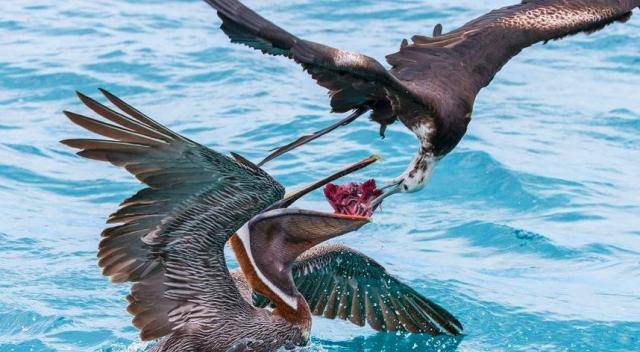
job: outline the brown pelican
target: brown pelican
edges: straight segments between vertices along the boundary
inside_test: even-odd
[[[399,120],[416,135],[419,141],[419,149],[406,171],[387,185],[384,193],[375,203],[392,194],[399,192],[412,192],[422,189],[429,178],[436,163],[456,146],[465,134],[470,121],[475,99],[479,91],[490,83],[497,72],[513,57],[523,49],[541,41],[545,42],[581,32],[594,32],[615,21],[623,22],[630,18],[633,9],[640,6],[640,0],[524,0],[519,4],[495,10],[445,34],[440,24],[436,26],[431,37],[418,35],[412,37],[412,42],[403,39],[398,52],[388,55],[385,60],[392,66],[389,70],[371,57],[334,48],[299,38],[270,22],[236,0],[204,0],[216,9],[222,21],[222,29],[233,42],[244,44],[271,55],[285,56],[296,61],[323,87],[330,91],[332,112],[353,112],[350,116],[327,128],[282,147],[266,158],[263,163],[351,122],[366,112],[371,110],[370,118],[381,125],[380,133],[383,137],[386,126]]]
[[[374,162],[376,158],[369,158],[298,191],[285,195],[283,186],[258,167],[237,154],[230,158],[173,132],[108,92],[102,91],[108,100],[123,112],[115,111],[82,94],[77,94],[86,106],[113,124],[65,111],[70,120],[84,128],[109,139],[69,139],[61,142],[80,151],[79,156],[108,162],[124,168],[148,186],[122,203],[120,209],[109,217],[108,223],[117,224],[102,233],[98,256],[103,273],[116,283],[132,282],[127,309],[134,316],[133,325],[140,329],[142,341],[162,338],[152,351],[266,351],[305,344],[309,337],[312,313],[340,317],[361,325],[366,321],[377,330],[418,332],[455,335],[463,331],[460,323],[446,311],[389,275],[382,267],[363,255],[342,247],[325,247],[304,252],[329,239],[350,232],[369,222],[369,217],[346,214],[333,214],[286,208],[303,195],[337,178]],[[230,273],[226,264],[223,249],[229,238],[242,270]],[[251,292],[259,293],[275,304],[273,311],[252,305]],[[369,198],[356,199],[356,209],[370,215]]]

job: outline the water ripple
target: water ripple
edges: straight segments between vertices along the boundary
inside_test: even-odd
[[[440,162],[427,190],[386,202],[372,225],[340,239],[377,259],[394,274],[454,313],[467,328],[463,339],[377,333],[341,322],[316,319],[309,351],[632,351],[640,344],[640,240],[640,195],[638,153],[640,146],[640,101],[636,98],[640,79],[640,19],[637,15],[628,22],[588,36],[581,35],[525,50],[498,74],[493,84],[479,95],[470,129],[457,150]],[[108,88],[175,130],[223,152],[235,151],[255,161],[299,134],[316,131],[342,117],[328,114],[328,97],[296,64],[282,58],[267,57],[228,42],[209,6],[197,0],[140,1],[114,0],[43,2],[31,0],[4,2],[0,27],[0,207],[3,218],[0,230],[0,351],[144,351],[123,305],[128,285],[113,285],[101,276],[94,257],[106,216],[117,208],[119,202],[142,187],[119,169],[78,158],[58,140],[89,135],[67,122],[60,112],[67,110],[90,114],[74,97],[75,89],[97,96],[97,87]],[[380,59],[398,48],[402,38],[431,33],[434,24],[444,23],[445,32],[494,7],[512,4],[514,0],[478,1],[378,1],[298,0],[285,2],[246,0],[251,5],[276,22],[309,39],[364,53]],[[371,177],[384,181],[402,172],[417,147],[415,139],[400,123],[391,126],[383,142],[375,126],[364,119],[269,164],[267,169],[288,187],[298,186],[373,153],[383,155],[384,161],[347,178],[353,180]],[[300,207],[329,210],[319,191],[300,201]]]

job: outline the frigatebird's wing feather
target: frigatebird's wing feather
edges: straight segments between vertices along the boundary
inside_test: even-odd
[[[405,90],[401,83],[396,80],[378,61],[365,55],[344,51],[313,42],[301,39],[274,24],[236,0],[204,0],[216,10],[223,22],[221,28],[229,37],[232,42],[244,44],[268,54],[273,55],[285,56],[294,60],[303,66],[319,84],[330,91],[332,109],[336,112],[344,112],[365,107],[371,108],[380,101],[386,101],[386,89]]]
[[[525,0],[520,4],[499,9],[478,18],[451,32],[433,37],[413,36],[413,43],[402,47],[398,53],[387,56],[387,62],[393,66],[391,71],[401,81],[411,81],[419,91],[429,92],[436,100],[442,99],[444,95],[453,95],[472,103],[478,91],[490,83],[494,76],[509,60],[523,49],[538,42],[557,39],[582,32],[593,32],[615,21],[624,21],[629,18],[632,10],[640,5],[640,0]]]
[[[246,165],[172,132],[108,92],[103,91],[107,98],[125,113],[117,112],[84,95],[78,94],[86,106],[114,124],[101,121],[70,112],[64,112],[76,124],[107,139],[69,139],[61,142],[81,151],[77,154],[84,157],[108,162],[124,168],[148,186],[122,203],[120,209],[109,217],[108,223],[117,225],[104,230],[97,255],[103,274],[115,282],[133,282],[128,300],[128,311],[134,315],[133,324],[141,330],[141,339],[148,340],[158,338],[180,328],[183,324],[214,316],[223,317],[223,312],[236,315],[253,308],[243,299],[229,274],[224,257],[223,248],[229,237],[255,214],[284,196],[284,188],[263,171]]]
[[[373,329],[380,331],[399,331],[421,333],[459,335],[464,329],[454,316],[407,285],[392,276],[378,263],[360,252],[338,244],[316,247],[304,253],[298,258],[293,267],[293,278],[298,289],[308,302],[313,314],[331,319],[339,318],[363,327],[367,322]],[[262,296],[254,295],[254,303],[258,306],[265,306],[270,302]]]

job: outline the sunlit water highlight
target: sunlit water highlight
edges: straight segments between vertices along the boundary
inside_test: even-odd
[[[341,322],[315,319],[310,351],[556,351],[636,351],[640,341],[640,21],[637,16],[625,25],[614,25],[592,36],[581,35],[524,51],[499,74],[492,86],[479,95],[469,132],[459,147],[438,166],[433,180],[424,192],[387,201],[374,223],[342,240],[377,259],[395,274],[454,313],[465,324],[466,334],[462,341],[413,335],[379,334]],[[229,44],[213,11],[200,1],[85,0],[55,1],[2,1],[0,17],[0,284],[0,351],[142,351],[125,309],[126,286],[113,286],[99,274],[95,258],[99,236],[107,215],[140,186],[121,170],[78,158],[56,141],[85,134],[62,118],[62,109],[84,111],[72,93],[77,89],[96,96],[98,87],[108,88],[180,133],[220,150],[239,152],[255,160],[302,132],[311,132],[339,118],[328,114],[327,96],[293,63]],[[443,22],[446,31],[493,8],[517,1],[421,1],[253,0],[248,3],[273,20],[303,37],[380,58],[398,48],[401,39],[417,33],[429,34],[436,23]],[[386,179],[400,173],[416,148],[413,136],[396,124],[383,142],[377,137],[377,127],[363,120],[270,164],[267,169],[292,188],[375,152],[386,160],[353,177]],[[329,209],[318,191],[299,205],[316,209]]]

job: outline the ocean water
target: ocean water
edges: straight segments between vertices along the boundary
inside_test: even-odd
[[[457,149],[439,164],[431,183],[420,193],[392,198],[384,204],[374,223],[340,240],[382,262],[388,270],[455,314],[465,326],[465,336],[458,339],[399,334],[380,334],[339,321],[314,320],[310,351],[639,351],[640,335],[640,16],[623,25],[619,23],[595,34],[534,46],[515,58],[478,97],[470,130]],[[58,140],[88,135],[62,117],[63,109],[86,112],[74,95],[74,89],[98,97],[97,87],[107,88],[155,118],[192,139],[224,152],[235,151],[255,160],[302,132],[311,132],[339,119],[329,114],[327,95],[296,64],[229,43],[219,29],[218,17],[204,2],[195,0],[3,1],[0,14],[0,331],[0,351],[144,351],[124,309],[127,285],[114,286],[101,276],[96,261],[97,243],[107,215],[141,186],[121,169],[78,158]],[[447,31],[483,13],[517,0],[479,1],[308,0],[246,1],[275,22],[307,39],[366,53],[381,60],[399,47],[401,38],[430,33],[439,21]],[[399,124],[391,127],[384,142],[378,138],[377,127],[364,119],[269,164],[266,169],[291,188],[373,153],[383,155],[384,161],[349,178],[385,180],[402,172],[417,147],[413,136]],[[319,191],[300,202],[300,208],[329,209]]]

